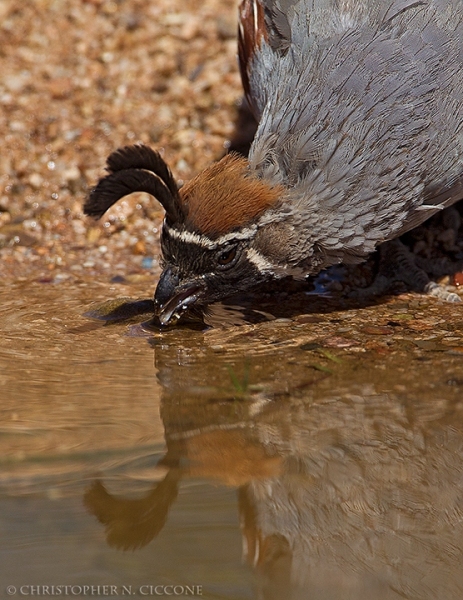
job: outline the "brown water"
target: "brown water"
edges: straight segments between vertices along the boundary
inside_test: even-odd
[[[125,322],[106,324],[81,316],[96,302],[122,295],[120,288],[93,284],[47,284],[23,282],[0,290],[0,392],[1,396],[0,451],[1,597],[8,597],[7,586],[16,586],[16,596],[74,595],[104,597],[173,595],[174,588],[153,588],[175,584],[177,597],[197,596],[212,599],[305,599],[318,600],[461,599],[463,595],[463,308],[407,294],[375,306],[353,307],[301,294],[289,299],[282,294],[255,307],[214,307],[207,320],[216,326],[204,331],[181,327],[162,333]],[[45,592],[44,585],[77,587]],[[86,590],[84,586],[116,586]]]

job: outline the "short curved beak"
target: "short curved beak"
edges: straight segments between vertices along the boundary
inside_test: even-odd
[[[161,275],[159,282],[156,289],[154,299],[160,321],[162,325],[167,325],[171,320],[179,318],[182,312],[197,301],[204,290],[204,285],[199,282],[192,281],[181,284],[177,273],[173,268],[167,267]]]

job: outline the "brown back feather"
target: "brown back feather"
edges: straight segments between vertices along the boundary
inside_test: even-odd
[[[251,175],[247,168],[248,164],[246,159],[234,154],[228,154],[223,159],[207,168],[188,183],[180,191],[182,208],[186,216],[185,225],[187,229],[208,235],[210,237],[218,236],[247,224],[252,220],[274,204],[282,194],[282,188],[278,186],[272,187],[267,183]]]

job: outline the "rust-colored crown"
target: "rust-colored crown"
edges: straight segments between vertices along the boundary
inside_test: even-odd
[[[275,204],[282,193],[282,188],[278,186],[273,187],[249,173],[247,160],[235,154],[229,154],[219,161],[207,168],[185,185],[180,191],[181,212],[186,216],[184,223],[186,228],[212,237],[220,235],[246,225],[253,219]]]
[[[235,154],[230,154],[206,169],[182,188],[179,193],[174,179],[167,165],[158,153],[143,145],[123,147],[111,154],[107,160],[108,175],[100,180],[98,184],[91,192],[84,207],[84,213],[99,218],[119,199],[134,192],[141,191],[149,193],[158,199],[166,211],[166,218],[169,225],[211,236],[217,236],[245,225],[275,203],[283,191],[279,186],[273,187],[249,173],[247,160]]]

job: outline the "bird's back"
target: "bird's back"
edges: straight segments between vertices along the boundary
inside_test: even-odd
[[[372,251],[379,242],[393,238],[423,221],[444,206],[452,204],[463,196],[463,2],[459,0],[397,0],[390,2],[358,0],[265,0],[260,6],[265,27],[261,36],[254,36],[261,50],[248,55],[244,67],[249,77],[249,92],[259,116],[259,125],[250,155],[250,164],[261,176],[276,183],[283,183],[290,189],[294,223],[311,232],[311,241],[320,240],[329,263],[335,258],[356,260]]]

